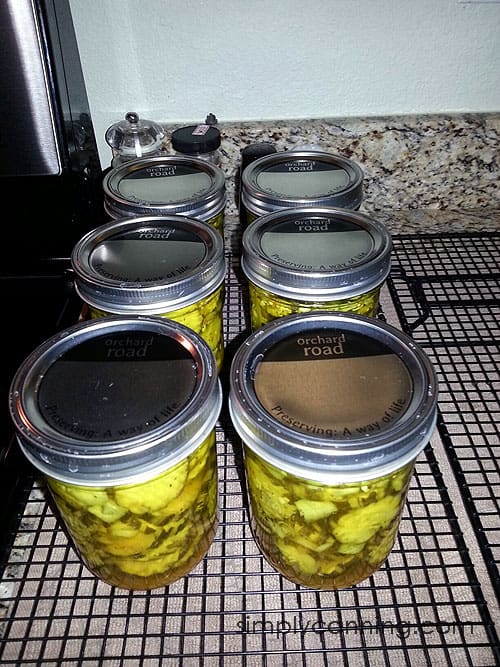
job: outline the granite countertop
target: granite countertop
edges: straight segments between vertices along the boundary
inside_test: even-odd
[[[274,142],[278,151],[301,147],[314,148],[348,157],[360,165],[365,173],[363,212],[375,215],[385,223],[393,233],[427,233],[500,230],[500,113],[412,116],[396,116],[376,118],[325,119],[248,122],[235,123],[221,122],[218,126],[222,133],[221,166],[226,175],[227,200],[226,217],[230,228],[234,227],[237,216],[235,197],[235,178],[240,165],[241,150],[252,142]],[[175,127],[166,125],[167,135],[166,148],[169,152],[168,136]]]

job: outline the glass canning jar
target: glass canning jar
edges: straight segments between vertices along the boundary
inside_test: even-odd
[[[149,589],[165,586],[185,575],[203,558],[210,546],[218,525],[215,425],[221,406],[221,390],[212,353],[201,337],[183,325],[162,319],[137,316],[126,318],[113,317],[81,323],[65,330],[43,343],[22,363],[13,380],[10,393],[10,410],[20,447],[29,461],[42,473],[79,556],[90,571],[106,583],[127,589]]]
[[[225,175],[221,168],[201,158],[182,156],[160,156],[129,161],[110,170],[103,179],[104,207],[108,215],[115,219],[127,216],[134,217],[153,215],[179,215],[203,220],[212,225],[223,235],[226,196]]]
[[[243,248],[241,261],[242,269],[249,283],[251,322],[254,329],[274,319],[293,313],[315,310],[349,311],[368,316],[375,316],[378,310],[380,290],[389,272],[392,246],[390,234],[383,224],[361,213],[344,209],[307,207],[295,209],[285,209],[260,217],[245,229],[242,239]]]
[[[211,347],[220,370],[223,362],[224,350],[222,313],[223,309],[226,266],[222,237],[209,223],[180,216],[149,216],[119,219],[105,224],[89,232],[74,246],[71,259],[75,277],[75,289],[88,307],[90,318],[96,318],[112,315],[144,314],[161,316],[184,324],[200,334]]]
[[[303,586],[320,589],[345,588],[363,580],[376,571],[388,557],[395,541],[415,461],[430,439],[436,423],[437,388],[435,372],[424,352],[400,331],[371,317],[322,311],[288,316],[271,322],[250,335],[234,356],[230,376],[229,412],[236,430],[242,440],[252,529],[257,545],[270,564],[288,579]]]
[[[244,225],[251,223],[260,216],[285,208],[293,208],[309,206],[346,208],[356,210],[362,204],[364,175],[360,166],[348,158],[322,151],[312,150],[295,150],[278,152],[261,157],[251,163],[243,170],[241,178],[241,211]]]

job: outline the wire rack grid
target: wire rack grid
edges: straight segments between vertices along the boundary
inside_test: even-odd
[[[131,592],[107,586],[90,574],[75,555],[37,477],[26,475],[7,540],[1,580],[2,626],[0,658],[1,665],[123,667],[252,665],[317,667],[321,665],[368,666],[376,665],[485,667],[499,664],[498,613],[498,434],[493,432],[499,404],[494,384],[498,379],[498,349],[491,344],[498,332],[491,244],[499,238],[395,237],[393,269],[383,301],[383,316],[413,335],[434,359],[443,388],[440,401],[440,422],[435,435],[417,461],[395,547],[386,563],[369,579],[348,589],[323,591],[302,588],[283,578],[262,558],[249,528],[241,448],[224,407],[217,428],[220,511],[220,528],[206,557],[190,574],[165,589]],[[248,333],[247,295],[237,253],[229,253],[225,313],[226,363]],[[461,251],[467,243],[472,259]],[[473,333],[463,333],[474,322]],[[227,372],[221,379],[227,390]],[[467,308],[467,317],[456,310]]]

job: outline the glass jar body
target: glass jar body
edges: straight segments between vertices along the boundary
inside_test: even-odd
[[[253,330],[275,319],[295,313],[302,313],[321,310],[349,312],[370,317],[376,317],[378,310],[381,285],[361,295],[336,300],[322,301],[312,301],[289,299],[272,293],[260,287],[249,281],[249,287],[251,322]]]
[[[198,159],[202,159],[208,162],[220,167],[221,157],[220,151],[218,149],[203,153],[187,153],[180,151],[175,151],[175,154],[182,156],[186,156],[187,155],[198,158]]]
[[[215,429],[192,453],[168,470],[141,483],[103,487],[84,487],[47,477],[47,482],[52,495],[80,557],[91,572],[108,584],[131,590],[147,590],[168,585],[191,571],[203,558],[211,545],[218,523]]]
[[[224,209],[205,221],[210,224],[224,237],[224,224],[225,214]]]
[[[245,446],[245,466],[251,513],[251,524],[254,537],[261,551],[271,565],[288,579],[302,586],[319,589],[337,589],[351,586],[365,579],[375,572],[389,556],[396,538],[414,464],[410,462],[392,473],[366,481],[331,485],[305,479],[283,471],[263,459]]]

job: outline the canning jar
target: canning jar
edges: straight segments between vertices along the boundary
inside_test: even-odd
[[[258,218],[244,230],[242,241],[243,248],[241,262],[243,272],[248,280],[252,327],[255,329],[273,319],[293,313],[314,310],[333,310],[354,312],[365,316],[375,316],[378,310],[380,290],[390,270],[392,242],[389,232],[382,223],[361,213],[344,209],[308,207],[282,210]]]
[[[231,368],[229,406],[231,419],[242,441],[253,535],[263,555],[273,567],[291,581],[307,587],[325,589],[349,587],[373,574],[386,560],[395,541],[415,460],[428,442],[435,426],[437,393],[435,372],[426,355],[412,340],[398,330],[373,318],[344,313],[323,312],[293,315],[271,322],[252,334],[236,352]]]
[[[104,209],[110,217],[115,219],[127,216],[136,217],[146,215],[179,215],[196,218],[209,222],[223,235],[224,217],[224,210],[226,199],[225,174],[218,166],[200,158],[183,156],[160,156],[129,161],[110,170],[103,179],[104,201]]]
[[[222,237],[210,224],[202,221],[174,215],[170,216],[147,216],[135,218],[123,218],[107,223],[88,232],[73,248],[71,261],[75,276],[75,290],[88,307],[89,317],[96,318],[112,315],[144,314],[161,316],[184,324],[200,334],[210,346],[215,356],[220,371],[223,361],[224,349],[222,316],[226,267]]]
[[[221,408],[221,392],[212,352],[200,336],[182,325],[159,318],[140,317],[113,317],[81,323],[62,331],[42,344],[22,363],[11,384],[10,409],[20,447],[29,461],[43,474],[65,526],[84,565],[102,581],[126,589],[149,589],[165,586],[188,573],[203,558],[210,546],[218,525],[215,425]]]
[[[310,206],[347,208],[355,210],[360,207],[363,197],[363,172],[359,165],[347,158],[321,151],[296,150],[276,153],[264,156],[254,161],[244,169],[241,179],[241,206],[245,225],[259,217],[280,209]]]

